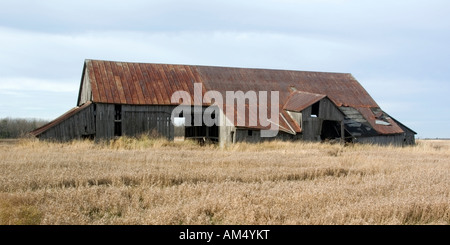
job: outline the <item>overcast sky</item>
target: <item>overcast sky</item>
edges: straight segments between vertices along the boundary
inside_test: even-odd
[[[192,0],[186,1],[164,0],[159,1],[147,0],[108,1],[102,0],[76,1],[52,0],[0,0],[0,118],[11,117],[53,119],[75,106],[77,99],[84,59],[98,59],[137,62],[284,69],[351,73],[385,111],[417,132],[419,137],[450,137],[450,0],[398,0],[394,1],[336,0],[278,0],[236,1]]]

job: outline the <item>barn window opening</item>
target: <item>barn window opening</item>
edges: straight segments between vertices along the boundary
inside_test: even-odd
[[[253,130],[248,130],[248,136],[252,136],[253,134]]]
[[[122,116],[122,106],[120,105],[115,105],[115,120],[119,120],[123,119],[121,118]]]
[[[317,102],[312,105],[311,116],[312,117],[319,117],[319,111],[320,105],[320,101]]]

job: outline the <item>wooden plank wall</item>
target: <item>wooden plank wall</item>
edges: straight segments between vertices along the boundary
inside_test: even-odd
[[[88,107],[48,130],[39,136],[42,139],[52,139],[60,141],[65,141],[82,138],[84,136],[93,135],[98,140],[104,139],[109,140],[114,138],[115,108],[115,104],[93,104]],[[144,106],[122,105],[122,135],[135,136],[154,130],[163,136],[171,140],[174,138],[174,127],[170,120],[171,114],[174,106]]]
[[[412,131],[407,130],[405,135],[404,145],[413,145],[417,144],[415,142],[415,137],[414,133],[410,132]]]
[[[400,123],[398,125],[400,126],[405,133],[404,134],[404,145],[415,145],[415,136],[414,132],[413,132],[409,129]]]
[[[253,130],[241,129],[237,129],[236,132],[235,138],[236,142],[250,142],[254,143],[259,142],[264,140],[264,139],[260,137],[260,130]],[[248,134],[249,131],[252,131],[252,135],[250,137]]]
[[[174,127],[171,121],[171,114],[175,106],[144,106],[126,105],[122,105],[122,134],[129,136],[137,136],[144,133],[151,132],[154,130],[160,135],[165,137],[169,139],[169,140],[173,140],[174,136]]]
[[[96,139],[112,139],[114,136],[114,114],[115,116],[114,108],[115,104],[96,104]]]
[[[83,78],[80,94],[80,100],[78,104],[78,106],[80,106],[85,103],[89,101],[92,101],[92,93],[91,82],[90,84],[88,73],[85,73]]]
[[[311,106],[307,108],[302,111],[302,132],[304,140],[313,141],[321,141],[320,137],[322,129],[322,125],[324,120],[338,121],[339,122],[345,119],[341,111],[328,99],[324,98],[324,99],[320,100],[319,113],[318,117],[311,117],[311,110],[312,112]]]
[[[299,140],[303,138],[301,134],[294,135],[281,131],[278,132],[277,136],[273,137],[261,137],[261,131],[259,130],[253,130],[252,134],[251,136],[247,135],[249,130],[245,129],[236,129],[235,135],[236,139],[236,142],[247,142],[256,143],[260,142],[276,140],[287,141]]]
[[[356,139],[355,143],[365,143],[383,145],[389,145],[389,144],[397,146],[401,146],[405,145],[404,141],[405,139],[405,135],[403,134],[399,134],[397,135],[382,135],[370,137],[360,137]]]
[[[68,140],[83,138],[81,137],[95,134],[95,130],[94,109],[94,105],[92,104],[85,108],[76,114],[68,118],[67,119],[44,132],[38,137],[41,139],[48,139],[60,141],[70,141]]]
[[[319,118],[323,119],[324,120],[341,121],[344,120],[344,116],[342,112],[328,99],[325,98],[320,101],[319,114]]]

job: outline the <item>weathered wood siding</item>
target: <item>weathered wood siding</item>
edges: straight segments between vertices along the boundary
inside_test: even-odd
[[[341,121],[344,120],[344,115],[329,99],[325,98],[320,101],[319,113],[319,117],[317,118],[320,118],[324,120]]]
[[[305,115],[305,117],[303,117],[302,128],[303,139],[305,140],[312,141],[320,141],[320,137],[322,126],[322,122],[323,120],[319,118],[312,118]],[[309,109],[309,114],[310,112],[310,108],[304,109],[304,112],[308,110]],[[308,112],[305,113],[308,114]]]
[[[235,141],[238,142],[253,142],[251,143],[261,142],[267,139],[261,137],[260,130],[241,129],[236,129],[235,134]],[[251,131],[252,133],[251,137],[248,132]]]
[[[61,141],[68,141],[74,139],[79,139],[85,136],[88,137],[94,135],[96,130],[95,126],[94,113],[94,105],[92,104],[75,114],[58,124],[47,130],[38,136],[41,139],[47,139]]]
[[[364,143],[382,145],[389,145],[402,146],[404,145],[405,135],[403,134],[398,134],[396,135],[382,135],[370,137],[359,137],[354,140],[355,143]]]
[[[415,145],[415,132],[412,131],[408,128],[402,124],[400,123],[397,124],[402,128],[402,129],[405,133],[404,134],[403,145]]]
[[[114,136],[114,114],[115,116],[114,108],[115,104],[96,104],[96,139],[112,139]]]
[[[413,145],[417,144],[415,142],[415,134],[409,130],[405,130],[406,133],[405,134],[404,145]]]
[[[336,121],[340,122],[344,120],[344,116],[340,110],[329,100],[329,99],[325,98],[321,100],[320,99],[319,112],[317,117],[311,117],[312,110],[312,106],[307,108],[302,111],[302,125],[301,125],[303,137],[304,140],[313,141],[319,141],[321,140],[320,136],[321,134],[323,121],[326,120]]]
[[[91,83],[90,83],[88,74],[86,72],[83,77],[82,84],[80,90],[78,106],[79,106],[87,102],[88,101],[92,101],[92,94]]]
[[[122,105],[122,135],[133,136],[137,136],[144,133],[149,132],[156,131],[160,135],[165,137],[173,141],[174,135],[174,126],[171,121],[171,114],[175,106],[144,106],[126,105]]]
[[[237,128],[235,132],[235,142],[244,142],[255,143],[267,141],[279,140],[283,141],[298,140],[302,138],[302,134],[297,134],[295,135],[291,134],[281,131],[278,132],[277,136],[273,137],[261,137],[261,131],[259,130],[253,130],[249,129]],[[251,135],[249,135],[249,131],[252,131]]]

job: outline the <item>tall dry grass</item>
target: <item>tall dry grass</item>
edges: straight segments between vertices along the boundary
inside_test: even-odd
[[[110,142],[75,141],[68,143],[56,143],[24,140],[14,145],[0,143],[0,224],[450,224],[450,141],[419,141],[417,146],[400,148],[365,145],[346,146],[300,142],[268,142],[257,144],[235,144],[223,149],[213,146],[199,146],[193,142],[170,142],[165,139],[137,138],[123,138]]]

